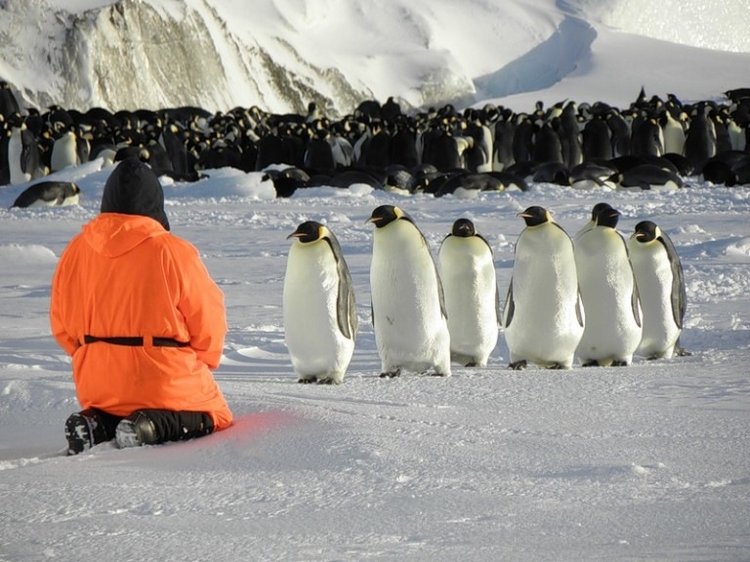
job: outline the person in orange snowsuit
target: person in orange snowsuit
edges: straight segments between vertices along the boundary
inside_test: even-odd
[[[106,182],[99,215],[85,225],[64,250],[52,280],[50,318],[52,333],[59,344],[72,358],[72,370],[78,400],[83,410],[72,414],[64,424],[69,454],[77,454],[101,442],[115,439],[119,448],[199,437],[230,426],[233,416],[212,374],[220,362],[227,327],[223,293],[212,280],[195,247],[172,233],[164,209],[164,195],[156,174],[144,163],[132,157],[119,163]]]

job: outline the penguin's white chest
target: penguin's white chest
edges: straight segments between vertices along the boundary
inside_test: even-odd
[[[336,261],[327,244],[323,241],[305,246],[298,243],[292,244],[289,252],[283,292],[283,311],[285,330],[285,340],[296,371],[302,375],[324,375],[345,370],[352,355],[354,344],[353,340],[343,336],[339,328],[337,319],[338,277]]]
[[[443,286],[446,312],[451,342],[451,350],[454,360],[465,364],[472,363],[484,365],[497,342],[499,327],[497,312],[497,293],[496,276],[492,254],[488,246],[480,238],[449,236],[444,241],[440,249],[438,263],[440,276]]]
[[[614,229],[597,225],[576,239],[575,255],[579,286],[586,316],[586,326],[577,352],[583,361],[595,360],[602,364],[609,364],[613,361],[630,363],[632,356],[640,341],[642,332],[640,306],[635,295],[635,280],[624,240]]]
[[[504,312],[505,336],[511,355],[511,361],[526,360],[544,365],[556,363],[570,368],[574,353],[583,331],[582,319],[580,313],[577,277],[572,242],[565,232],[554,224],[548,224],[526,228],[519,237],[516,247],[512,279],[512,301],[507,302]]]
[[[410,222],[399,220],[375,230],[371,268],[371,292],[374,328],[377,342],[385,370],[402,367],[419,371],[430,369],[440,363],[439,372],[445,375],[450,374],[450,357],[448,327],[441,307],[438,274],[427,245],[419,231]]]
[[[21,130],[17,128],[12,131],[8,144],[8,164],[11,184],[17,184],[26,182],[31,179],[31,170],[24,172],[22,168],[21,162],[23,151],[23,144]]]
[[[55,141],[52,151],[50,164],[52,171],[56,171],[61,170],[66,167],[79,164],[76,149],[76,139],[75,134],[69,131]]]
[[[660,243],[644,244],[631,240],[628,242],[630,257],[640,296],[643,312],[643,333],[638,352],[650,357],[671,357],[682,329],[676,323],[672,304],[673,274],[667,252]]]

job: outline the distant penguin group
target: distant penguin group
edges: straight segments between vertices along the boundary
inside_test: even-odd
[[[346,187],[362,182],[378,189],[473,198],[480,191],[528,190],[529,180],[585,189],[592,188],[639,190],[680,189],[688,177],[699,176],[705,181],[730,187],[750,184],[750,89],[740,88],[725,92],[726,100],[685,103],[672,94],[647,97],[643,89],[627,107],[615,107],[603,101],[582,104],[569,99],[546,107],[540,102],[525,112],[490,103],[460,110],[448,103],[440,107],[412,108],[403,100],[364,100],[344,115],[321,98],[288,113],[273,113],[254,106],[212,112],[193,106],[113,111],[98,106],[82,111],[55,106],[42,109],[20,105],[7,83],[0,81],[0,186],[22,184],[74,165],[101,158],[103,167],[133,155],[148,163],[158,174],[179,181],[198,181],[211,169],[231,167],[247,172],[264,172],[274,184],[278,197],[289,197],[298,189],[323,185]]]
[[[502,328],[510,356],[509,367],[517,371],[532,365],[552,369],[570,369],[577,358],[582,366],[621,367],[630,365],[636,353],[650,360],[688,354],[679,344],[686,308],[686,292],[681,263],[671,239],[652,221],[640,221],[628,240],[616,229],[621,213],[604,201],[593,206],[590,220],[571,238],[544,207],[532,205],[519,214],[525,225],[516,242],[511,278],[501,311],[492,248],[469,218],[458,218],[442,241],[434,261],[427,240],[410,215],[398,206],[384,204],[375,208],[365,222],[374,224],[370,278],[372,319],[382,378],[393,378],[405,371],[450,377],[452,362],[467,367],[486,367]],[[338,241],[327,226],[309,220],[293,231],[284,284],[283,307],[286,342],[299,382],[341,383],[353,355],[358,324],[351,276]]]

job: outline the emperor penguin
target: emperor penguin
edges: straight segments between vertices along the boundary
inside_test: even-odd
[[[674,116],[669,109],[665,110],[661,120],[661,125],[663,133],[664,143],[664,154],[670,153],[682,155],[684,153],[685,137],[685,129],[682,121]]]
[[[32,185],[24,190],[15,200],[11,207],[25,208],[29,207],[52,206],[66,206],[79,204],[79,200],[81,191],[78,185],[72,182],[58,181],[42,181]]]
[[[18,184],[27,182],[32,179],[32,175],[31,170],[27,170],[27,160],[28,148],[25,137],[26,126],[24,122],[21,125],[12,127],[8,143],[8,158],[9,176],[10,184]]]
[[[628,366],[640,342],[642,333],[641,308],[637,287],[625,240],[616,228],[620,212],[608,205],[599,204],[595,210],[594,225],[578,235],[575,240],[575,260],[580,291],[586,316],[586,324],[577,352],[583,366]]]
[[[438,255],[438,270],[443,286],[450,338],[451,357],[453,361],[469,367],[486,365],[490,354],[496,346],[499,330],[498,293],[492,249],[486,239],[476,232],[475,224],[467,218],[460,218],[454,222],[451,233],[441,243]]]
[[[52,172],[58,171],[70,166],[74,166],[81,163],[78,156],[77,149],[77,136],[73,130],[68,130],[55,140],[52,149],[51,154],[50,167]]]
[[[686,306],[686,292],[681,263],[671,239],[653,221],[642,221],[637,224],[628,242],[630,258],[638,287],[643,308],[643,334],[637,353],[649,359],[670,358],[675,354],[686,355],[687,353],[679,347],[679,339],[683,325]]]
[[[426,239],[411,217],[400,208],[392,205],[383,205],[375,208],[367,221],[375,224],[370,275],[372,316],[376,341],[382,365],[381,377],[394,377],[400,375],[402,369],[415,372],[428,372],[440,376],[451,376],[450,339],[442,285]]]
[[[560,369],[571,367],[576,349],[583,333],[585,319],[578,286],[573,244],[567,233],[553,220],[549,211],[539,206],[532,206],[519,214],[526,224],[516,243],[512,275],[503,312],[502,320],[506,342],[510,352],[510,369],[521,369],[531,362],[543,367]]]
[[[295,238],[289,250],[283,289],[283,313],[286,343],[294,369],[301,383],[315,382],[338,385],[342,382],[353,354],[358,324],[352,280],[339,243],[331,230],[319,222],[307,221],[302,223],[287,238]]]

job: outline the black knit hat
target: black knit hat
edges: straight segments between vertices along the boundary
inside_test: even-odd
[[[135,157],[122,160],[111,174],[106,182],[101,203],[101,212],[107,212],[147,216],[159,222],[167,230],[171,229],[164,208],[164,193],[157,176],[149,166]]]

